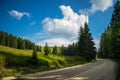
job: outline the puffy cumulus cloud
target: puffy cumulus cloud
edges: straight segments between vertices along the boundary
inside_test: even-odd
[[[31,15],[29,13],[25,12],[19,12],[15,10],[12,10],[8,12],[10,15],[19,20],[24,16],[30,17],[29,16]]]
[[[54,45],[59,46],[63,46],[61,45],[67,46],[72,43],[74,42],[64,38],[53,38],[51,39],[47,39],[37,43],[38,45],[45,46],[45,45],[47,42],[49,46],[56,46]]]
[[[92,13],[93,14],[97,11],[102,11],[103,12],[113,5],[113,0],[90,0],[90,2],[92,5],[90,9],[82,10],[80,10],[81,15],[82,14],[87,14],[85,13],[90,14]]]
[[[51,34],[54,35],[60,35],[66,37],[64,38],[68,38],[77,37],[80,26],[84,26],[84,23],[87,22],[88,22],[88,16],[84,15],[80,15],[76,13],[72,10],[70,6],[61,5],[60,7],[59,5],[60,10],[62,11],[63,17],[64,18],[60,19],[55,18],[53,19],[48,17],[43,20],[42,22],[44,30],[45,30]]]

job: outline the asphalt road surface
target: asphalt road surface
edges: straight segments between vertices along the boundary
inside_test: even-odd
[[[112,61],[108,59],[100,59],[95,62],[93,62],[86,64],[85,64],[81,66],[74,67],[66,69],[59,70],[55,71],[53,71],[46,73],[32,74],[34,75],[24,77],[24,79],[30,79],[45,80],[115,80],[116,76],[116,63],[115,63]]]

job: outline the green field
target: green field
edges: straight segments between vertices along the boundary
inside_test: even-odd
[[[11,48],[3,46],[0,46],[0,77],[9,76],[17,76],[23,74],[36,72],[46,70],[58,68],[62,68],[63,67],[76,65],[86,63],[86,60],[80,57],[76,56],[71,56],[73,57],[68,56],[64,56],[52,55],[53,54],[46,56],[45,56],[43,52],[37,52],[38,58],[39,62],[38,60],[38,65],[34,65],[30,64],[29,58],[30,59],[32,55],[32,52],[34,51],[30,50],[23,50]]]

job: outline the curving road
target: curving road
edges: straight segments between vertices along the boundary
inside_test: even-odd
[[[76,66],[77,67],[68,68],[57,70],[51,71],[40,73],[35,74],[23,77],[25,78],[23,79],[31,79],[46,80],[115,80],[116,76],[116,69],[117,71],[116,67],[116,63],[115,63],[112,61],[108,59],[100,59],[95,62],[90,63],[82,65]]]

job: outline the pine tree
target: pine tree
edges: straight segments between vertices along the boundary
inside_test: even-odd
[[[119,45],[120,47],[120,0],[117,0],[117,1],[114,6],[114,9],[111,21],[111,23],[110,27],[112,32],[111,35],[111,42],[112,46],[111,44],[112,51],[111,49],[112,53],[112,56],[116,58],[120,58],[120,57],[119,53],[120,55],[119,49],[120,51]],[[113,55],[113,53],[114,53],[114,54]]]
[[[120,22],[120,0],[117,0],[117,1],[114,6],[114,9],[111,20],[111,25],[117,22]]]
[[[36,47],[37,51],[41,52],[41,46],[36,45]]]
[[[95,59],[96,52],[95,49],[93,39],[91,35],[91,33],[89,33],[89,30],[87,22],[86,24],[85,22],[84,29],[82,27],[80,28],[79,37],[78,45],[79,55],[85,58],[86,60],[91,61],[93,59]]]
[[[40,45],[39,50],[41,53],[42,51],[42,47]]]
[[[52,54],[55,54],[53,55],[58,54],[57,48],[56,44],[53,48]]]
[[[9,36],[10,40],[10,44],[9,47],[13,47],[13,35],[11,33]]]
[[[35,45],[33,51],[32,56],[29,61],[30,61],[31,64],[37,65],[38,63],[38,58],[37,53]]]
[[[48,44],[46,42],[44,49],[45,55],[48,55],[50,51],[49,50]]]
[[[6,36],[4,32],[2,30],[0,33],[0,44],[4,46],[6,45]]]
[[[10,43],[11,47],[16,48],[17,48],[17,37],[13,36],[11,36],[11,45]]]
[[[112,52],[114,53],[114,57],[119,58],[120,58],[120,54],[119,56],[120,52],[119,49],[120,51],[120,22],[116,22],[112,27],[112,42],[111,40],[112,46]]]
[[[20,49],[25,49],[25,40],[21,39],[23,38],[18,38],[18,44],[17,48]],[[32,47],[32,49],[33,49],[33,48]]]
[[[83,29],[84,28],[80,27],[79,35],[78,46],[78,55],[84,57],[84,53],[83,55],[84,51],[84,44],[85,46],[84,41],[84,34]]]
[[[120,44],[120,0],[117,0],[117,1],[114,6],[114,10],[112,16],[110,24],[110,27],[105,30],[106,31],[102,34],[100,44],[100,54],[99,55],[112,58],[120,58],[120,51],[119,53],[120,47],[119,48]]]
[[[7,36],[6,39],[6,46],[8,46],[9,48],[10,44],[10,38],[8,34],[5,36]]]
[[[63,55],[67,55],[66,51],[66,47],[65,49],[64,45],[62,45],[61,50],[61,54]]]

